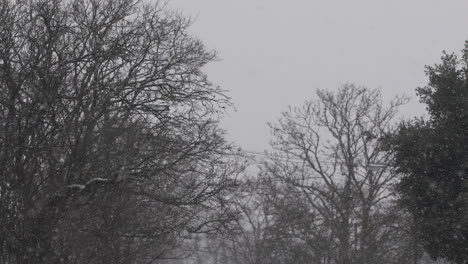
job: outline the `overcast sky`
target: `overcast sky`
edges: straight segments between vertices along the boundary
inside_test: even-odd
[[[460,54],[468,35],[468,1],[456,0],[362,0],[356,1],[342,0],[338,1],[298,0],[171,0],[170,6],[196,19],[190,31],[204,42],[208,48],[217,50],[221,61],[210,64],[206,69],[211,81],[229,91],[238,111],[231,111],[221,124],[228,132],[228,138],[247,150],[262,151],[267,148],[270,137],[266,122],[275,120],[288,105],[301,105],[305,99],[313,98],[315,88],[334,89],[347,81],[373,88],[381,88],[387,100],[394,95],[404,93],[414,98],[402,111],[406,118],[423,114],[424,108],[415,96],[414,88],[425,85],[424,65],[439,62],[443,50]]]

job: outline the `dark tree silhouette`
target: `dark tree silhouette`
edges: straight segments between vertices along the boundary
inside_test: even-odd
[[[426,104],[429,115],[429,120],[419,119],[402,124],[398,132],[390,141],[391,147],[395,153],[394,165],[397,172],[403,175],[399,187],[402,204],[409,209],[414,219],[419,239],[429,254],[433,257],[443,257],[456,263],[466,263],[468,256],[468,227],[467,216],[468,202],[467,198],[468,160],[468,94],[467,75],[468,71],[466,53],[462,61],[452,54],[444,54],[441,63],[427,68],[428,85],[417,90],[422,102]]]
[[[202,42],[187,33],[190,21],[173,12],[167,11],[163,4],[144,5],[132,0],[53,0],[11,1],[0,1],[0,263],[147,263],[162,257],[189,233],[214,231],[224,226],[233,216],[228,205],[228,192],[236,186],[235,177],[242,168],[217,125],[221,107],[229,106],[229,100],[219,88],[211,84],[201,68],[215,58],[215,53],[206,50]]]

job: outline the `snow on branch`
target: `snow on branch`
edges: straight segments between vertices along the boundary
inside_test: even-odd
[[[89,180],[86,184],[86,186],[87,186],[94,183],[101,182],[110,182],[110,179],[102,178],[96,177],[98,178],[93,178]]]
[[[109,179],[97,177],[95,178],[93,178],[87,181],[86,184],[73,184],[67,185],[67,188],[74,189],[83,190],[89,186],[93,184],[100,183],[106,183],[112,181]]]

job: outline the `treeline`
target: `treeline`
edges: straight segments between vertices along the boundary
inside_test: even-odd
[[[427,105],[428,117],[400,122],[397,111],[409,99],[401,96],[384,103],[380,90],[347,83],[335,91],[319,90],[301,106],[289,108],[271,125],[271,148],[262,159],[256,159],[227,141],[217,123],[232,102],[226,92],[209,82],[202,68],[216,58],[216,54],[206,49],[202,42],[188,33],[190,21],[161,3],[145,4],[130,0],[54,0],[0,1],[0,263],[113,263],[128,263],[319,264],[428,263],[428,257],[445,259],[460,264],[468,262],[468,202],[466,177],[468,170],[468,57],[458,58],[452,54],[444,54],[441,63],[427,68],[428,85],[417,89],[422,102]]]
[[[236,228],[222,236],[199,243],[208,247],[213,243],[222,249],[213,253],[217,257],[195,263],[279,263],[368,264],[375,263],[412,263],[416,264],[439,263],[468,263],[468,227],[467,222],[468,194],[468,57],[465,52],[461,60],[453,54],[444,54],[439,64],[427,67],[428,85],[415,89],[422,103],[426,104],[429,117],[403,121],[397,119],[399,107],[409,100],[405,97],[397,97],[385,104],[379,89],[370,89],[352,84],[345,84],[335,91],[317,90],[314,97],[298,107],[289,107],[276,122],[269,124],[272,136],[271,148],[259,162],[259,173],[247,179],[245,195],[237,200],[237,208],[241,213]]]
[[[468,263],[467,239],[468,233],[467,217],[468,201],[467,191],[468,163],[468,58],[466,54],[460,59],[453,54],[444,54],[441,63],[427,67],[428,85],[416,89],[422,103],[427,105],[428,117],[402,121],[397,119],[399,107],[409,100],[405,97],[397,97],[385,104],[379,89],[370,89],[352,84],[345,84],[335,91],[317,90],[312,99],[297,107],[289,107],[276,122],[269,124],[272,136],[271,149],[261,159],[257,159],[259,173],[244,178],[244,196],[237,196],[236,209],[241,213],[234,228],[222,235],[195,242],[199,247],[218,249],[207,253],[195,252],[199,260],[186,263],[274,263],[283,264],[292,263],[357,264],[376,263]]]

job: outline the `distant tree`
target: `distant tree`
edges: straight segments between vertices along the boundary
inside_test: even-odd
[[[234,216],[228,204],[229,192],[236,187],[236,176],[243,166],[217,126],[217,121],[221,108],[229,105],[229,100],[220,89],[209,82],[201,69],[216,56],[186,31],[190,21],[166,9],[162,3],[147,5],[131,0],[41,0],[21,1],[0,0],[0,263],[148,263],[162,257],[190,233],[215,231],[230,222]]]
[[[410,211],[415,222],[419,238],[427,252],[433,257],[442,257],[457,263],[467,263],[468,257],[468,187],[468,113],[467,52],[462,59],[458,59],[454,54],[444,54],[441,63],[428,67],[426,73],[429,79],[429,84],[416,90],[422,102],[426,104],[429,116],[426,120],[422,118],[402,124],[396,135],[390,140],[395,156],[394,165],[396,172],[403,175],[398,189],[401,194],[401,203]]]
[[[269,204],[263,200],[262,190],[264,184],[255,178],[251,178],[243,173],[240,186],[234,197],[234,202],[230,204],[238,214],[232,226],[220,233],[214,234],[202,234],[191,241],[193,252],[191,257],[192,261],[184,262],[174,262],[178,263],[207,264],[254,264],[271,263],[272,256],[268,256],[270,251],[264,250],[268,247],[265,243],[265,235],[269,232],[268,211]]]
[[[394,132],[397,126],[394,121],[398,108],[407,101],[404,97],[395,98],[386,107],[382,101],[380,91],[357,86],[352,84],[345,84],[335,92],[321,90],[317,91],[315,100],[310,100],[300,107],[289,108],[271,128],[273,135],[272,146],[274,150],[262,167],[261,177],[266,183],[268,201],[270,205],[270,231],[266,237],[269,242],[273,263],[332,263],[341,264],[358,263],[362,264],[379,263],[407,263],[409,259],[404,250],[406,233],[400,228],[402,222],[400,209],[394,205],[396,198],[392,188],[397,176],[394,172],[385,166],[393,159],[389,152],[385,151],[380,139]]]
[[[235,204],[237,213],[239,211],[239,217],[236,221],[235,227],[223,237],[228,243],[230,252],[232,252],[233,259],[233,263],[240,264],[252,264],[273,263],[271,260],[275,257],[270,249],[271,244],[268,240],[268,234],[272,231],[269,219],[271,218],[270,211],[271,204],[266,200],[267,198],[265,191],[270,191],[265,188],[267,184],[255,176],[247,179],[243,182],[241,195],[238,195]],[[244,179],[247,178],[244,174]]]

